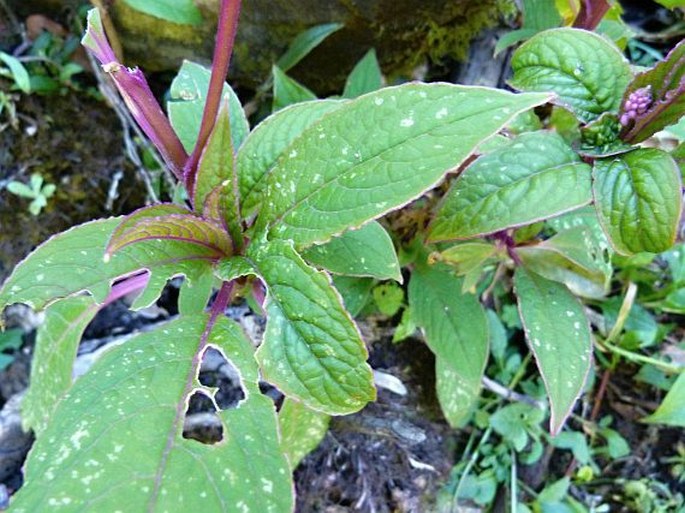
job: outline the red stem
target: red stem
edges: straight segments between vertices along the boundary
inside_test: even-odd
[[[186,188],[189,192],[193,190],[197,165],[203,150],[214,126],[221,100],[223,85],[228,71],[236,34],[241,5],[241,0],[222,0],[218,22],[216,41],[213,58],[210,82],[197,142],[184,168],[184,175]]]

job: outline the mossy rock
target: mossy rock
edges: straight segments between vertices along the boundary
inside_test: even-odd
[[[426,57],[436,60],[447,58],[464,59],[472,38],[486,27],[496,24],[502,15],[514,11],[513,0],[456,0],[448,3],[443,0],[250,0],[243,3],[231,77],[246,87],[255,87],[269,75],[271,65],[283,52],[296,35],[314,25],[333,22],[344,23],[344,28],[332,35],[292,72],[294,76],[319,92],[325,93],[338,90],[356,61],[370,48],[375,47],[384,70],[389,75],[408,73]],[[206,22],[197,27],[174,24],[132,9],[125,1],[113,2],[111,14],[125,49],[127,65],[136,64],[148,71],[177,69],[184,57],[208,63],[211,58],[219,0],[195,0]]]

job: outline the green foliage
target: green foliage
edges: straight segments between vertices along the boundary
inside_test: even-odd
[[[56,188],[55,184],[44,184],[44,178],[39,174],[33,173],[30,178],[30,185],[25,185],[24,183],[16,181],[10,181],[5,188],[10,192],[20,197],[32,200],[29,206],[29,211],[33,216],[38,216],[42,210],[47,206],[47,200],[54,195]]]
[[[195,25],[202,23],[203,19],[199,10],[192,0],[123,0],[133,8],[141,12],[173,23]]]
[[[530,37],[513,56],[514,86],[527,92],[517,94],[488,88],[414,82],[385,88],[375,52],[369,51],[350,74],[342,98],[323,100],[285,74],[339,25],[316,26],[300,36],[273,68],[273,113],[251,130],[240,100],[227,84],[210,87],[210,70],[186,61],[172,83],[168,105],[171,132],[191,155],[181,175],[188,205],[163,204],[145,207],[125,217],[93,221],[51,238],[20,263],[0,289],[0,308],[20,301],[46,313],[46,321],[38,335],[31,387],[25,401],[25,422],[39,438],[27,462],[26,484],[13,505],[17,511],[36,511],[47,506],[114,508],[123,499],[134,510],[292,511],[291,470],[324,437],[330,416],[356,413],[376,396],[367,348],[352,317],[369,310],[399,322],[392,340],[397,342],[420,330],[434,356],[437,396],[446,421],[457,429],[473,419],[471,451],[456,467],[452,498],[468,497],[481,506],[492,502],[499,484],[517,487],[512,465],[538,462],[547,443],[570,452],[581,467],[573,479],[587,480],[598,474],[597,457],[621,458],[627,451],[625,440],[604,420],[584,426],[592,436],[563,427],[590,375],[594,336],[600,362],[612,368],[623,358],[651,366],[651,381],[671,388],[659,410],[645,420],[682,426],[682,375],[671,383],[665,372],[680,372],[680,366],[639,352],[654,348],[670,328],[655,315],[660,311],[685,311],[685,258],[681,249],[645,261],[654,268],[638,270],[644,252],[661,253],[674,243],[682,208],[680,171],[674,158],[662,149],[635,148],[626,119],[638,121],[623,99],[647,78],[652,82],[675,69],[672,59],[631,83],[632,71],[611,41],[579,29],[549,29],[562,21],[552,2],[525,1],[524,28],[501,45]],[[90,372],[72,384],[71,377],[76,348],[88,322],[106,304],[125,294],[138,293],[133,309],[152,304],[170,278],[184,276],[179,299],[180,318],[107,351]],[[182,438],[182,420],[191,393],[215,394],[196,378],[206,348],[215,347],[237,368],[245,398],[235,409],[216,411],[224,439],[213,445]],[[256,350],[223,311],[238,296],[268,318],[263,339]],[[569,477],[547,484],[530,504],[535,511],[573,511]],[[286,395],[280,413],[258,387],[259,375]],[[609,298],[613,278],[630,279],[625,298]],[[216,115],[204,116],[208,95],[221,105]],[[551,439],[544,429],[547,396]],[[550,115],[533,108],[555,102]],[[634,304],[639,293],[649,297],[649,305]],[[379,223],[381,216],[402,208],[402,212]],[[664,94],[681,94],[673,83]],[[669,122],[681,114],[677,109],[668,112]],[[431,201],[447,190],[435,209]],[[450,187],[429,191],[446,180]]]

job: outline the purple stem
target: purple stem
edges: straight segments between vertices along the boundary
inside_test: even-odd
[[[225,79],[228,71],[237,29],[237,25],[241,6],[241,0],[222,0],[219,16],[215,48],[213,57],[211,77],[199,132],[196,144],[184,167],[184,178],[187,191],[193,191],[197,166],[202,152],[214,126],[219,108]]]
[[[128,277],[112,286],[112,289],[100,307],[102,308],[129,294],[140,291],[146,287],[150,277],[149,271],[144,271],[143,273]]]

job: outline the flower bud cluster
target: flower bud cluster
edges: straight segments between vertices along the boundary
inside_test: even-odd
[[[638,89],[630,94],[624,105],[624,113],[621,115],[620,120],[621,125],[627,126],[631,120],[635,120],[637,116],[646,112],[652,102],[651,86],[646,86],[646,87]]]

